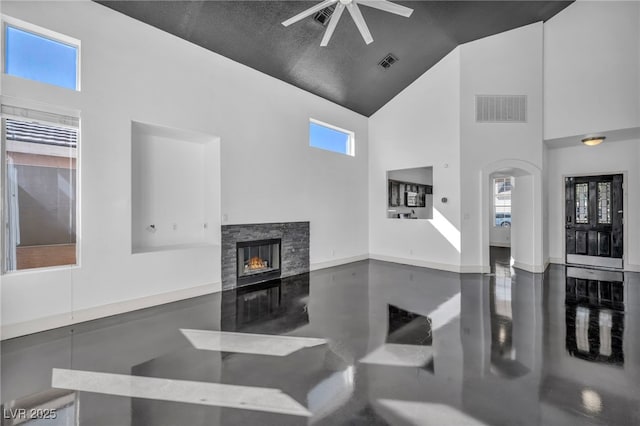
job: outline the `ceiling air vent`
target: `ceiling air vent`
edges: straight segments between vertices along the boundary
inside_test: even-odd
[[[523,123],[527,121],[527,95],[476,95],[476,122],[481,123]]]
[[[321,10],[314,15],[313,19],[317,22],[324,26],[326,26],[328,23],[335,9],[335,5],[333,5]]]
[[[391,54],[387,54],[378,64],[378,65],[385,69],[389,69],[392,65],[398,61],[398,58]]]

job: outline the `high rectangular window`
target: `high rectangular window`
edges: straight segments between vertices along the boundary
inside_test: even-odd
[[[79,60],[79,44],[72,42],[69,38],[62,35],[55,36],[52,32],[42,29],[42,31],[32,31],[5,21],[4,26],[4,73],[11,75],[41,82],[74,90],[79,90],[78,68]]]
[[[309,124],[309,143],[311,147],[318,148],[351,156],[355,155],[354,137],[354,132],[346,130],[312,119]]]
[[[3,270],[8,271],[77,264],[76,234],[77,222],[77,171],[78,119],[2,105],[3,146],[5,191],[3,215],[4,245]]]

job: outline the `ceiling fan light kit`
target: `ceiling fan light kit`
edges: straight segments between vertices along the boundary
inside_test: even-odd
[[[335,9],[332,14],[328,25],[320,45],[327,46],[343,13],[345,8],[348,10],[366,44],[373,42],[373,38],[358,5],[362,5],[398,15],[408,17],[412,14],[413,9],[393,3],[387,0],[325,0],[282,22],[285,27],[302,20],[326,8],[335,4]]]

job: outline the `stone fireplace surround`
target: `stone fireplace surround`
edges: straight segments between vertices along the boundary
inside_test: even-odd
[[[280,223],[223,225],[221,229],[222,263],[221,267],[222,277],[222,289],[227,290],[237,288],[237,252],[236,243],[256,240],[281,239],[281,278],[309,272],[309,232],[310,226],[309,222],[283,222]]]

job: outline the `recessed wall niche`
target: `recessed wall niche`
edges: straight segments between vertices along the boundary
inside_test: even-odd
[[[412,168],[387,171],[387,206],[386,213],[388,218],[397,219],[433,219],[433,167],[419,167],[417,168]]]
[[[218,137],[200,133],[132,121],[131,131],[132,151],[132,253],[137,253],[220,244],[220,145]]]

